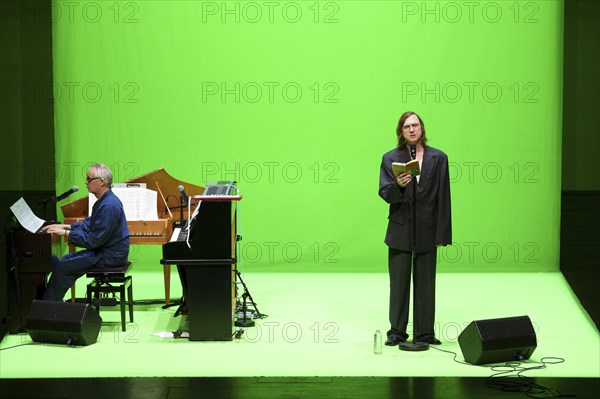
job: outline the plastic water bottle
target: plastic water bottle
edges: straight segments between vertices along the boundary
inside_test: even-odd
[[[379,329],[377,329],[374,334],[374,354],[382,354],[382,335]]]

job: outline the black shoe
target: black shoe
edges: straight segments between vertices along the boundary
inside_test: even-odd
[[[395,346],[400,344],[401,343],[406,341],[407,340],[397,336],[389,336],[385,343],[386,346]]]

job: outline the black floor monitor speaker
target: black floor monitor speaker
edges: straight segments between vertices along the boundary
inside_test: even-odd
[[[473,321],[459,334],[458,341],[465,361],[472,364],[485,364],[516,360],[529,359],[537,346],[536,335],[532,323],[528,316],[512,317]]]
[[[91,305],[83,303],[59,302],[34,300],[31,306],[27,321],[26,328],[33,341],[40,342],[73,345],[90,345],[96,342],[101,328],[102,320],[95,309]]]

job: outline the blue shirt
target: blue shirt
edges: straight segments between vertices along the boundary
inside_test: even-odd
[[[71,229],[69,235],[69,241],[76,246],[88,249],[93,252],[92,261],[93,265],[115,266],[127,263],[130,243],[130,236],[122,203],[116,195],[109,189],[93,206],[91,216],[82,221],[71,224]]]

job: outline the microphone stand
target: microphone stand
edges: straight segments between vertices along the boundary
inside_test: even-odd
[[[179,199],[180,207],[180,221],[183,221],[184,217],[183,216],[183,209],[185,205],[184,201],[182,196],[181,195]]]
[[[5,224],[5,234],[7,249],[11,248],[7,253],[7,275],[9,279],[7,285],[12,283],[15,291],[15,297],[17,304],[18,314],[15,314],[16,324],[19,333],[25,331],[25,322],[23,312],[21,285],[21,277],[19,272],[20,268],[20,262],[22,261],[23,255],[18,253],[14,235],[19,227],[19,223],[14,218],[9,218]],[[12,222],[12,226],[7,229],[8,222]]]
[[[182,227],[185,223],[183,219],[184,207],[188,206],[183,202],[183,201],[181,196],[177,197],[174,195],[168,195],[166,199],[166,208],[170,211],[175,210],[179,210],[180,217],[179,220],[175,220],[173,223],[173,228]],[[169,207],[168,202],[171,197],[176,199],[178,201],[178,205],[174,206],[170,206]]]
[[[417,177],[411,173],[412,179],[413,188],[412,190],[413,194],[412,211],[412,221],[413,227],[412,238],[413,250],[411,258],[411,263],[413,269],[414,267],[414,250],[416,246],[417,219],[416,218],[417,199],[416,195],[417,183]],[[415,342],[411,343],[407,342],[401,342],[399,345],[400,349],[406,351],[424,351],[429,349],[429,345],[427,343],[419,342]],[[417,159],[416,152],[415,148],[414,159]],[[411,159],[412,157],[412,151],[408,150],[411,152]]]
[[[55,204],[58,202],[57,199],[57,197],[52,197],[52,198],[40,201],[38,204],[42,204],[43,205],[44,213],[43,211],[44,217],[44,221],[47,221],[47,207],[49,202],[51,202]]]
[[[73,188],[66,192],[58,196],[55,196],[38,202],[38,204],[42,204],[44,208],[44,217],[45,225],[58,223],[55,221],[47,221],[47,209],[48,203],[56,204],[60,201],[64,200],[66,198],[70,195],[79,190],[78,186],[74,186]]]
[[[255,326],[255,322],[252,320],[248,320],[246,315],[247,311],[247,300],[248,298],[256,311],[256,315],[259,317],[263,317],[266,315],[261,314],[258,309],[246,285],[241,276],[241,275],[236,266],[235,271],[236,275],[239,279],[244,289],[244,293],[242,295],[243,301],[242,308],[243,316],[241,320],[235,320],[235,326],[242,327],[250,327]]]
[[[412,211],[413,229],[412,242],[413,250],[416,246],[416,192],[417,180],[416,175],[413,174],[411,169],[412,188],[413,196],[412,208],[413,212]],[[417,159],[417,154],[416,145],[411,144],[409,150],[411,161]]]
[[[413,216],[413,238],[412,242],[413,246],[413,250],[416,246],[416,211],[417,205],[416,190],[418,182],[416,175],[412,175],[413,181]],[[412,158],[414,154],[414,159],[417,159],[416,151],[416,147],[413,155],[412,152],[412,148],[411,151],[411,158]]]

